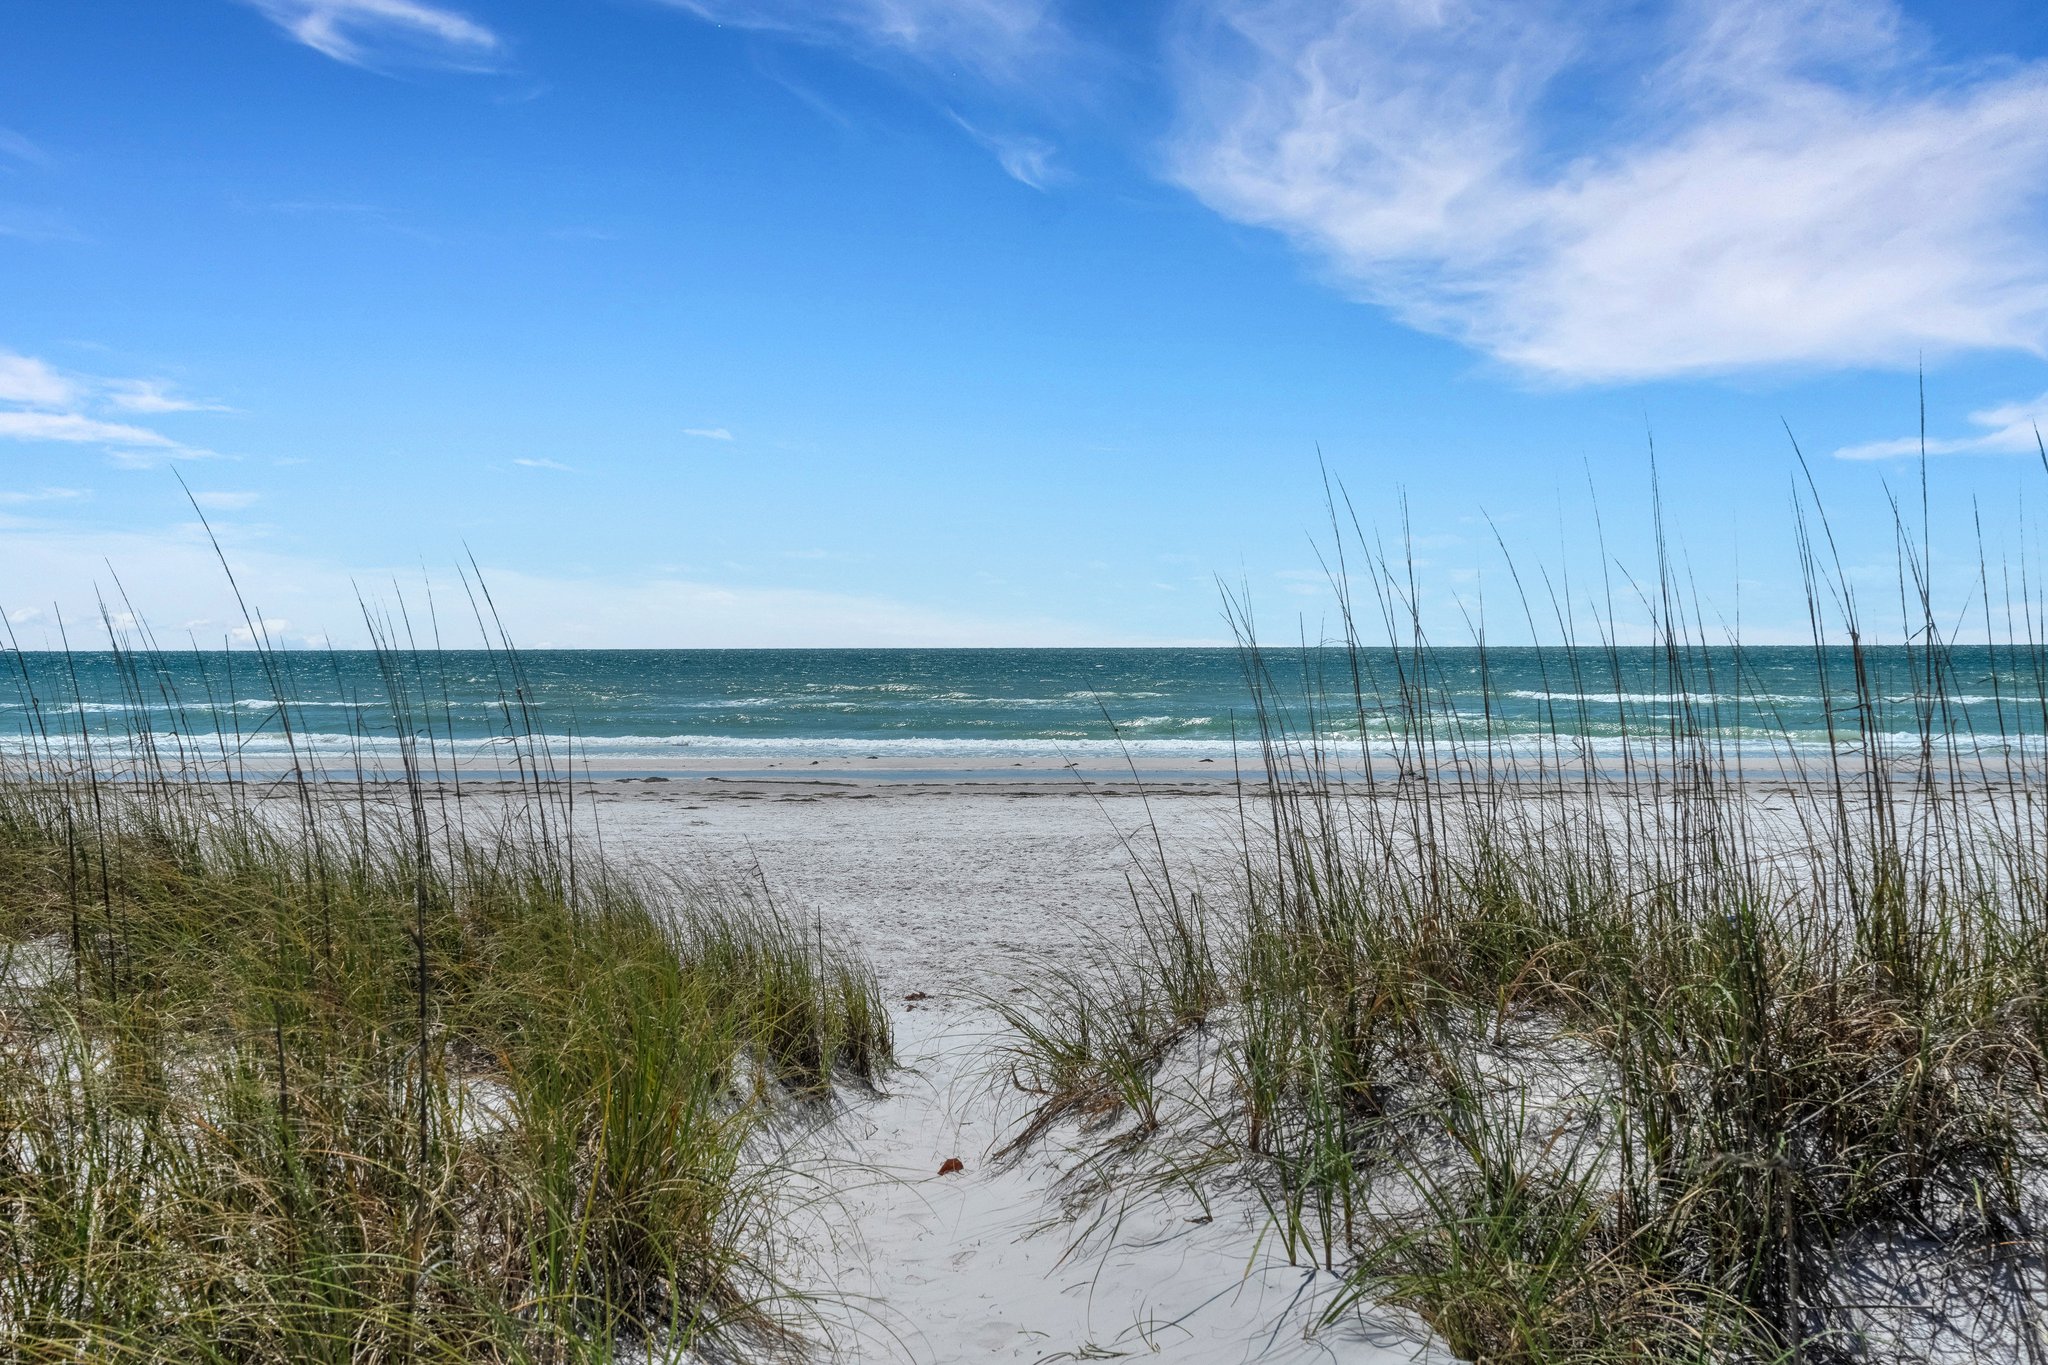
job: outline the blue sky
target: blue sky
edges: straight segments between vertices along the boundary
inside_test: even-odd
[[[1318,450],[1371,527],[1413,534],[1422,589],[1447,639],[1482,600],[1496,638],[1517,634],[1490,517],[1528,569],[1597,573],[1588,485],[1623,565],[1648,569],[1648,441],[1654,436],[1675,538],[1712,606],[1758,638],[1797,631],[1787,424],[1809,454],[1854,574],[1892,574],[1887,489],[1917,496],[1918,369],[1925,368],[1936,554],[1963,592],[1980,519],[1993,557],[2041,562],[2023,503],[2048,504],[2032,430],[2048,422],[2048,21],[2037,0],[1901,7],[1872,0],[1652,4],[1610,0],[1124,0],[75,0],[8,7],[0,26],[0,603],[28,645],[122,586],[161,636],[219,641],[240,623],[174,473],[193,487],[255,602],[286,641],[359,640],[355,596],[440,584],[473,553],[523,644],[652,645],[1167,643],[1221,638],[1216,578],[1246,585],[1272,631],[1318,630],[1331,607],[1310,539],[1322,521]]]

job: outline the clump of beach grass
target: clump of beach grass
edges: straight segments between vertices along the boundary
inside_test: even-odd
[[[1961,613],[1938,611],[1925,546],[1898,524],[1902,648],[1876,650],[1817,503],[1801,502],[1795,527],[1829,732],[1818,752],[1767,726],[1772,710],[1734,637],[1712,639],[1659,537],[1656,574],[1624,588],[1652,617],[1647,664],[1552,600],[1557,644],[1524,651],[1554,695],[1548,732],[1513,745],[1497,728],[1489,682],[1477,712],[1454,705],[1452,677],[1495,667],[1483,632],[1454,659],[1425,634],[1411,566],[1385,558],[1355,525],[1334,528],[1341,638],[1292,656],[1259,648],[1241,600],[1231,600],[1256,709],[1258,781],[1245,789],[1242,852],[1227,887],[1150,897],[1144,934],[1009,1009],[1017,1084],[1042,1100],[1020,1140],[1087,1113],[1129,1174],[1145,1145],[1162,1186],[1229,1176],[1258,1191],[1290,1256],[1346,1278],[1331,1318],[1363,1302],[1405,1308],[1462,1358],[1490,1362],[1923,1358],[1884,1344],[1899,1305],[1857,1296],[1855,1248],[1915,1238],[1999,1300],[2001,1313],[1942,1325],[1955,1349],[2003,1314],[2010,1351],[2038,1354],[2048,1263],[2037,1227],[2048,1169],[2047,812],[2048,646],[2039,608],[1980,568]],[[1989,639],[1990,703],[1956,662],[1964,623]],[[1191,1081],[1171,1060],[1192,1031],[1206,1035],[1220,1062]],[[1584,744],[1593,704],[1620,725],[1604,754]]]
[[[150,703],[171,677],[153,650],[115,644],[132,720],[117,744],[84,728],[85,698],[41,695],[21,668],[31,743],[0,781],[0,1360],[580,1361],[774,1355],[799,1349],[793,1294],[771,1271],[783,1169],[765,1136],[780,1117],[889,1066],[889,1025],[871,973],[745,886],[624,873],[597,857],[564,762],[532,729],[516,655],[502,647],[506,759],[493,783],[464,783],[434,746],[437,655],[378,638],[400,763],[393,780],[328,781],[298,746],[288,773],[251,776],[229,754],[207,771],[207,738],[151,727]],[[294,702],[279,683],[272,723],[290,737]],[[262,648],[243,666],[276,682],[287,675]]]

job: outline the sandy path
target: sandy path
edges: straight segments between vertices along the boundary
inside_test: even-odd
[[[1426,1358],[1392,1326],[1357,1322],[1311,1335],[1306,1330],[1334,1281],[1285,1264],[1261,1244],[1257,1206],[1229,1203],[1171,1208],[1144,1199],[1114,1230],[1074,1246],[1072,1226],[1056,1224],[1051,1172],[1043,1161],[1002,1169],[987,1159],[1017,1116],[988,1074],[993,1015],[971,997],[1007,990],[1025,967],[1077,951],[1093,933],[1129,923],[1127,838],[1143,832],[1147,809],[1130,795],[1096,800],[1054,783],[1005,788],[681,783],[613,786],[600,809],[612,852],[657,864],[705,859],[743,866],[873,958],[896,1008],[903,1070],[882,1099],[854,1103],[837,1123],[792,1154],[832,1195],[797,1219],[804,1262],[787,1269],[837,1292],[818,1306],[833,1359],[852,1361],[1049,1361],[1141,1356],[1199,1365],[1320,1360],[1385,1365]],[[1224,853],[1237,815],[1234,800],[1214,790],[1153,797],[1150,807],[1175,862],[1192,869]],[[965,1172],[941,1178],[935,1171],[950,1156],[965,1162]]]

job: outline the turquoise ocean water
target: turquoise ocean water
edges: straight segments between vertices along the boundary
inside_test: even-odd
[[[1222,759],[1257,735],[1257,705],[1245,655],[1235,649],[528,651],[517,658],[470,650],[384,659],[366,652],[274,653],[268,671],[252,653],[13,655],[0,694],[0,731],[13,745],[94,746],[111,754],[147,735],[268,762],[296,747],[341,767],[357,756],[388,760],[408,726],[450,752],[484,754],[515,731],[571,738],[582,755],[655,768],[678,757],[746,764],[772,755],[829,760],[928,758],[937,763],[1055,756],[1111,766],[1123,750],[1157,759]],[[1508,750],[1565,740],[1596,755],[1679,726],[1701,726],[1737,746],[1825,753],[1830,731],[1822,678],[1834,689],[1837,742],[1854,734],[1857,719],[1846,703],[1853,664],[1846,650],[1756,647],[1694,655],[1678,685],[1659,650],[1438,649],[1421,692],[1437,723]],[[1945,704],[1930,710],[1915,700],[1925,656],[1886,648],[1869,656],[1882,706],[1876,728],[1900,746],[1915,744],[1924,724],[1982,751],[2039,753],[2045,721],[2040,662],[2023,651],[1960,648],[1949,657]],[[1381,649],[1352,660],[1338,650],[1276,651],[1263,656],[1268,705],[1300,729],[1311,715],[1324,734],[1386,750],[1404,730],[1396,700],[1413,681],[1412,659]],[[391,706],[385,666],[397,664],[410,706]]]

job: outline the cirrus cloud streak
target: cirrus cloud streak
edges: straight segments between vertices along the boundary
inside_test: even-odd
[[[1969,423],[1982,429],[1977,435],[1961,437],[1931,437],[1924,441],[1916,435],[1844,447],[1835,452],[1837,459],[1868,460],[1913,456],[1923,452],[1932,455],[1973,454],[2038,454],[2042,448],[2042,431],[2048,427],[2048,392],[2030,401],[2008,403],[1969,413]]]
[[[184,398],[163,380],[113,379],[67,372],[38,357],[0,350],[0,440],[99,446],[123,464],[149,464],[164,458],[206,458],[214,453],[186,444],[150,427],[104,415],[109,407],[122,415],[227,411],[223,406]]]
[[[1364,5],[1327,0],[1203,0],[1180,42],[1181,121],[1170,173],[1221,215],[1282,232],[1318,257],[1345,286],[1421,329],[1452,337],[1526,372],[1561,381],[1623,381],[1774,366],[1912,365],[1922,353],[2048,348],[2048,68],[2024,65],[1938,76],[1894,6],[1881,0],[1740,0],[1678,4],[1646,23],[1621,4],[1560,5],[1533,0],[1437,0]]]
[[[478,70],[490,68],[500,55],[503,43],[491,29],[455,10],[417,0],[247,0],[295,41],[339,62],[362,67],[410,63]]]

